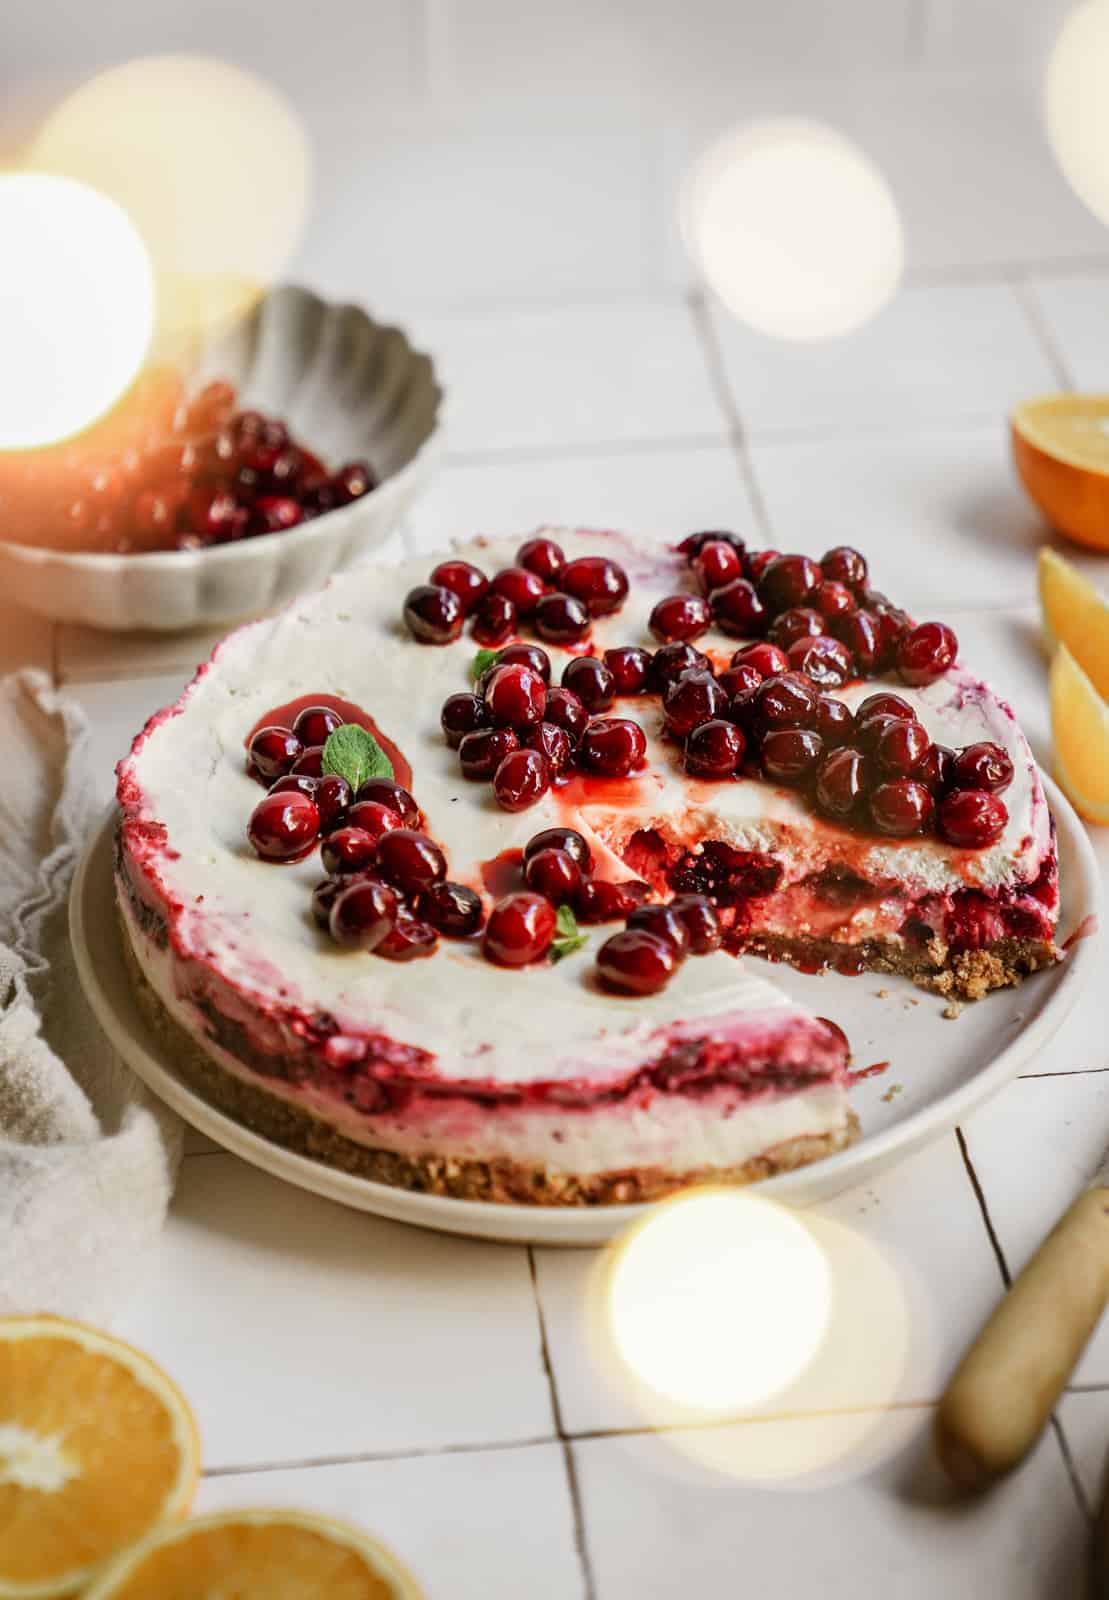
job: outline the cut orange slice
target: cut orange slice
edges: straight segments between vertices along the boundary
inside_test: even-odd
[[[1075,567],[1054,551],[1046,547],[1040,550],[1038,569],[1039,591],[1045,637],[1052,653],[1058,644],[1065,644],[1103,698],[1109,698],[1109,603]]]
[[[1065,645],[1060,645],[1053,659],[1050,675],[1050,700],[1057,780],[1078,812],[1089,821],[1109,826],[1109,708]]]
[[[1010,418],[1012,446],[1016,467],[1027,492],[1053,527],[1077,542],[1100,549],[1109,549],[1109,395],[1079,395],[1064,393],[1031,399],[1018,406]]]
[[[192,1499],[199,1466],[199,1441],[190,1407],[169,1377],[149,1358],[119,1340],[80,1323],[46,1316],[0,1318],[0,1596],[5,1600],[44,1600],[83,1588],[99,1567],[162,1519],[183,1517]]]
[[[302,1600],[318,1596],[331,1600],[424,1600],[415,1581],[387,1549],[353,1525],[312,1513],[265,1508],[213,1514],[156,1530],[140,1544],[119,1558],[87,1593],[83,1600],[236,1600]]]

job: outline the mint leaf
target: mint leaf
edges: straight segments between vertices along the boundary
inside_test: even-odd
[[[580,931],[574,913],[568,905],[559,906],[556,916],[556,934],[550,950],[552,961],[558,961],[584,947],[588,941],[588,936]]]
[[[321,764],[323,773],[341,776],[348,782],[355,793],[370,778],[394,778],[394,770],[388,756],[370,733],[357,724],[347,723],[331,732],[324,746]]]
[[[470,668],[470,676],[471,682],[476,682],[496,658],[499,652],[493,649],[480,649],[476,654]]]

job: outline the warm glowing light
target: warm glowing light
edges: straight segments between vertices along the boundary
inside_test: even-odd
[[[662,1396],[686,1406],[715,1412],[759,1403],[783,1389],[804,1370],[820,1346],[829,1317],[829,1277],[823,1253],[801,1222],[777,1205],[737,1191],[703,1191],[680,1198],[654,1212],[621,1244],[612,1265],[608,1289],[608,1321],[618,1354],[634,1377]]]
[[[770,119],[739,128],[708,149],[686,180],[681,217],[687,246],[711,287],[732,313],[762,332],[786,339],[813,339],[845,334],[877,313],[895,293],[904,264],[903,233],[893,193],[880,171],[858,147],[834,129],[800,119]]]
[[[153,329],[155,301],[152,267],[142,240],[117,203],[83,184],[44,174],[0,175],[0,239],[4,244],[0,273],[0,350],[3,354],[4,381],[0,385],[0,449],[11,450],[53,443],[82,429],[111,407],[135,377],[145,357]]]
[[[1078,196],[1102,223],[1109,223],[1109,4],[1104,0],[1088,0],[1067,15],[1049,59],[1044,86],[1044,115],[1048,138],[1064,175]]]

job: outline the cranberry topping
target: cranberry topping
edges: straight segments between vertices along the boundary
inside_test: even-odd
[[[444,853],[437,843],[426,835],[409,827],[386,831],[376,842],[377,869],[381,876],[396,884],[402,891],[413,893],[446,878],[446,862]]]
[[[489,590],[489,581],[477,566],[465,561],[452,559],[440,563],[432,571],[429,578],[429,585],[449,589],[458,597],[465,613],[469,614]]]
[[[1012,781],[1014,773],[1013,764],[1006,751],[995,742],[983,741],[965,747],[954,756],[950,777],[951,787],[958,789],[981,789],[996,794],[1004,791]]]
[[[648,904],[636,908],[627,916],[627,929],[637,929],[650,933],[671,944],[678,955],[684,957],[692,945],[690,932],[683,919],[670,905],[658,904]]]
[[[604,664],[612,675],[614,695],[638,695],[646,690],[651,668],[652,658],[649,652],[641,648],[632,646],[624,646],[605,650],[603,658]]]
[[[463,776],[471,780],[490,780],[502,761],[511,753],[519,749],[519,740],[513,729],[481,729],[464,737],[459,747],[460,766]]]
[[[720,540],[707,540],[700,548],[693,560],[692,564],[703,593],[707,596],[742,576],[742,562],[740,553],[730,543]]]
[[[793,644],[801,639],[815,637],[824,633],[825,620],[819,611],[808,607],[796,607],[781,613],[772,622],[768,631],[768,639],[788,653]]]
[[[615,691],[615,679],[609,667],[601,660],[593,656],[579,656],[570,661],[562,672],[561,685],[575,693],[588,711],[594,713],[607,709],[613,702]]]
[[[489,593],[480,600],[474,609],[473,615],[472,634],[475,642],[484,647],[494,647],[502,645],[516,629],[516,608],[504,595]]]
[[[306,748],[293,764],[292,774],[309,776],[317,779],[322,776],[323,745],[316,745]]]
[[[605,986],[618,992],[636,995],[654,994],[665,986],[679,966],[679,957],[672,944],[648,931],[633,929],[625,929],[606,940],[597,953],[597,970],[599,978]]]
[[[813,728],[821,737],[827,749],[852,743],[855,735],[855,718],[850,708],[842,701],[830,695],[819,695],[812,721]]]
[[[335,829],[321,844],[321,861],[326,871],[333,876],[365,871],[374,863],[377,851],[377,837],[357,826],[346,826]]]
[[[482,924],[483,911],[481,898],[473,889],[453,881],[441,881],[420,892],[417,903],[419,914],[440,933],[450,938],[466,938],[478,931]]]
[[[442,586],[420,585],[409,591],[404,604],[404,619],[412,635],[421,643],[444,646],[458,638],[462,630],[464,611],[462,603],[453,591]]]
[[[544,755],[537,750],[525,748],[508,753],[498,766],[493,778],[493,793],[498,805],[506,811],[514,812],[526,809],[537,803],[548,790],[551,782],[551,770]]]
[[[762,767],[766,776],[773,781],[789,785],[803,785],[814,772],[824,752],[823,743],[819,735],[809,729],[795,728],[780,728],[768,731],[763,738],[760,751]]]
[[[763,642],[757,642],[742,647],[735,652],[731,659],[731,667],[750,666],[764,678],[787,672],[789,664],[786,652],[774,644]]]
[[[947,747],[933,744],[924,755],[915,775],[919,781],[925,783],[934,796],[942,795],[952,787],[952,781],[955,753]]]
[[[915,720],[893,719],[885,723],[873,741],[872,749],[878,767],[884,774],[900,777],[915,774],[931,743],[924,728]]]
[[[343,717],[332,708],[322,705],[305,707],[296,717],[293,724],[293,731],[305,747],[324,745],[331,733],[343,724]]]
[[[499,571],[491,581],[490,588],[493,593],[502,595],[514,605],[518,617],[530,617],[546,591],[543,580],[533,572],[523,567],[510,567]]]
[[[543,719],[547,695],[546,686],[542,678],[529,667],[515,663],[494,668],[485,687],[485,705],[490,718],[495,725],[520,729],[537,723]]]
[[[403,905],[398,911],[394,927],[375,948],[375,954],[393,961],[404,961],[432,956],[437,948],[438,938],[435,928],[428,922],[417,917]]]
[[[887,729],[905,720],[905,719],[886,713],[877,713],[862,718],[856,717],[856,743],[868,754],[873,754],[879,741]]]
[[[317,925],[322,929],[327,929],[329,925],[331,908],[339,892],[345,885],[341,880],[329,877],[317,883],[312,892],[311,907],[313,917]]]
[[[356,797],[357,802],[372,801],[390,808],[399,814],[407,826],[417,826],[423,817],[414,798],[408,790],[392,779],[372,778],[365,781],[358,790]]]
[[[592,616],[608,615],[618,610],[627,596],[629,587],[627,575],[618,564],[605,557],[582,557],[569,562],[560,570],[559,581],[561,590],[581,602]]]
[[[376,949],[396,925],[399,906],[396,892],[391,886],[372,878],[361,878],[340,890],[333,900],[329,917],[329,926],[333,940],[341,945],[369,950]]]
[[[651,612],[648,625],[652,634],[663,643],[692,640],[706,631],[711,624],[712,615],[708,602],[698,595],[676,594],[658,601]]]
[[[679,737],[684,737],[700,724],[721,716],[728,701],[727,694],[710,671],[694,670],[685,673],[667,689],[664,698],[665,717],[670,730]]]
[[[305,855],[314,845],[318,835],[320,818],[316,802],[305,794],[294,792],[268,793],[260,799],[253,811],[248,824],[248,837],[257,854],[264,860],[271,862],[293,861]]]
[[[559,687],[547,691],[543,719],[563,729],[576,747],[589,721],[589,715],[580,699],[573,691]]]
[[[583,602],[570,594],[559,592],[547,595],[538,603],[534,615],[534,625],[540,636],[549,642],[564,645],[575,643],[585,638],[590,628],[590,614]]]
[[[553,540],[543,537],[537,537],[524,542],[517,552],[516,559],[517,565],[534,573],[546,583],[553,584],[565,565],[565,556],[561,547]]]
[[[980,849],[995,843],[1003,834],[1008,818],[1007,808],[999,797],[982,789],[963,789],[951,792],[940,801],[938,814],[939,830],[943,838],[960,848]]]
[[[752,583],[743,577],[737,577],[723,587],[716,589],[711,596],[711,604],[714,617],[722,631],[733,637],[747,637],[760,634],[766,629],[768,612]]]
[[[850,651],[860,675],[867,676],[876,671],[883,654],[884,644],[880,620],[874,613],[864,610],[834,615],[829,620],[829,631]]]
[[[728,667],[719,676],[718,681],[729,700],[729,716],[739,720],[736,714],[743,708],[751,704],[756,691],[764,679],[762,674],[750,664]]]
[[[529,889],[543,895],[557,905],[572,899],[580,887],[582,880],[581,868],[569,853],[562,849],[548,848],[537,852],[526,858],[524,870],[525,881]]]
[[[808,726],[814,716],[818,697],[816,690],[805,678],[796,673],[785,672],[766,678],[755,693],[753,704],[753,713],[758,726],[763,732],[776,728]]]
[[[913,628],[912,621],[906,613],[890,605],[871,606],[879,625],[880,643],[878,666],[879,670],[887,670],[895,666],[900,645],[902,641]]]
[[[315,801],[317,797],[321,780],[308,774],[292,773],[275,781],[268,789],[269,794],[298,792]]]
[[[943,675],[955,662],[958,651],[958,643],[955,633],[941,622],[925,622],[905,633],[897,646],[896,660],[898,672],[904,682],[914,686],[926,685]]]
[[[824,759],[819,769],[815,791],[816,802],[822,812],[839,820],[845,820],[856,812],[864,792],[865,782],[865,759],[857,749],[845,747],[834,751]]]
[[[932,820],[934,804],[930,791],[922,784],[910,778],[899,778],[878,786],[869,796],[869,808],[871,820],[881,833],[896,837],[907,837],[924,831]]]
[[[488,726],[489,716],[485,703],[475,694],[461,692],[449,696],[441,709],[440,722],[447,744],[453,748],[457,748],[466,734]]]
[[[625,777],[643,765],[646,754],[646,740],[642,728],[632,720],[620,718],[604,718],[591,721],[582,737],[579,749],[579,758],[583,767],[592,772],[611,778]]]
[[[706,530],[692,533],[680,541],[675,548],[679,553],[684,554],[691,562],[708,543],[721,542],[730,545],[742,559],[746,546],[744,540],[731,532],[720,530]]]
[[[664,692],[667,686],[687,671],[697,668],[709,669],[711,665],[708,657],[688,642],[676,641],[662,646],[652,657],[650,671],[650,686],[659,692]]]
[[[360,801],[350,807],[346,817],[347,826],[361,830],[371,835],[375,841],[386,832],[405,826],[405,820],[397,810],[375,801]]]
[[[712,720],[701,724],[689,735],[685,750],[685,769],[691,776],[711,780],[722,780],[735,776],[742,764],[746,750],[745,736],[739,727],[731,721]]]
[[[269,782],[289,773],[303,750],[302,742],[291,729],[274,726],[261,728],[253,737],[248,747],[250,764],[255,774]]]
[[[533,855],[546,850],[558,850],[566,853],[574,860],[583,875],[589,875],[593,869],[592,856],[589,846],[579,831],[566,827],[554,827],[539,831],[530,839],[523,852],[525,864]]]
[[[687,931],[691,953],[698,955],[707,954],[719,947],[722,937],[722,931],[716,910],[707,896],[700,894],[677,895],[668,908],[681,919]]]
[[[821,559],[820,566],[824,577],[855,589],[865,586],[868,574],[867,562],[860,552],[850,546],[837,546],[827,551]]]
[[[829,688],[842,686],[851,675],[852,663],[850,653],[842,643],[824,634],[798,639],[788,650],[790,668],[803,674],[820,687]]]
[[[343,466],[335,476],[334,483],[339,503],[346,504],[363,496],[375,486],[377,480],[369,464],[364,461],[353,461]]]
[[[545,759],[553,777],[557,777],[572,765],[574,747],[569,735],[555,723],[544,720],[528,730],[522,737],[522,745],[540,753]]]
[[[747,552],[745,559],[746,574],[751,581],[758,585],[763,575],[772,563],[779,559],[781,552],[772,549]]]
[[[879,692],[866,697],[855,710],[856,720],[861,724],[871,716],[884,715],[915,721],[916,714],[913,708],[903,697],[891,692]]]
[[[501,665],[522,665],[528,667],[542,678],[545,684],[550,684],[551,676],[551,662],[548,653],[540,646],[524,643],[515,643],[506,646],[498,651],[493,667],[483,677],[483,683],[487,675],[491,677],[491,671]]]
[[[618,883],[605,880],[589,879],[582,884],[575,898],[575,910],[579,922],[590,924],[616,920],[629,915],[632,910],[649,898],[650,890],[647,884],[634,879],[625,880]]]
[[[529,892],[521,892],[505,897],[497,903],[490,914],[482,940],[482,950],[487,960],[506,967],[520,967],[534,962],[546,955],[554,938],[556,923],[555,906],[543,896]]]
[[[857,607],[856,599],[851,589],[841,582],[826,579],[817,585],[811,598],[811,603],[826,619],[854,611]]]
[[[347,780],[336,774],[325,774],[317,780],[315,798],[320,814],[321,833],[327,834],[349,821],[348,813],[353,797],[351,788]]]
[[[809,558],[798,554],[780,555],[766,566],[758,582],[760,596],[771,612],[776,613],[807,604],[808,598],[822,577],[821,569]]]

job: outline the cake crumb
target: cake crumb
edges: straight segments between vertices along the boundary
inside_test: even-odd
[[[893,1083],[881,1097],[882,1101],[887,1104],[892,1102],[895,1097],[902,1092],[903,1085],[899,1083]]]
[[[962,1013],[963,1007],[961,1003],[957,1001],[952,1001],[945,1006],[941,1014],[944,1019],[953,1020],[959,1017]]]
[[[877,997],[885,999],[889,997],[890,991],[886,988],[880,988],[877,992]]]

